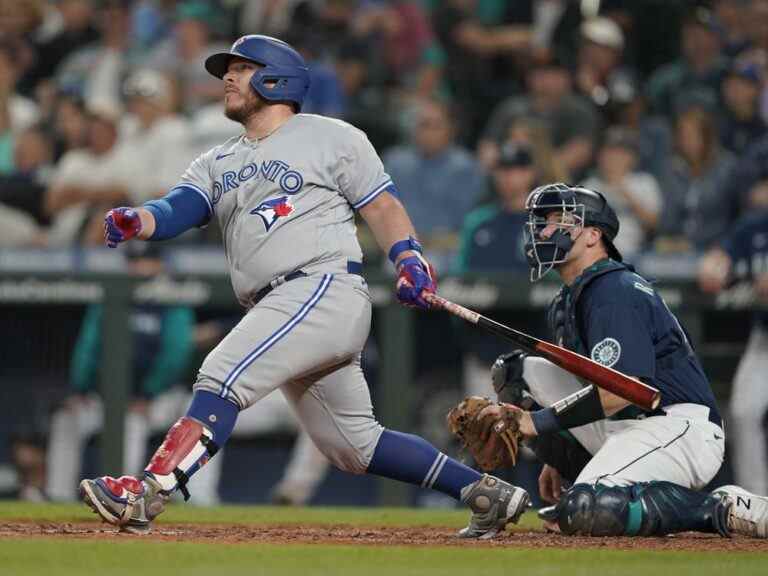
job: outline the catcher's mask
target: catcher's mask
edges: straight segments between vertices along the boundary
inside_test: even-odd
[[[602,230],[602,239],[609,256],[616,261],[622,261],[622,256],[612,243],[619,230],[619,220],[602,193],[582,187],[561,183],[555,183],[538,187],[531,192],[526,200],[526,209],[529,217],[526,229],[525,253],[530,269],[532,283],[539,280],[553,268],[565,262],[574,244],[570,231],[580,227],[593,226]],[[545,227],[553,223],[558,227],[549,238],[542,238],[541,233]],[[558,213],[560,219],[553,221],[547,219],[548,214]]]

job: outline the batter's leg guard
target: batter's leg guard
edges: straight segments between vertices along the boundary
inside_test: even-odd
[[[514,486],[495,477],[485,474],[477,481],[461,489],[461,501],[469,506],[472,512],[469,525],[458,533],[459,537],[464,538],[491,539],[504,529],[508,523],[516,523],[529,504],[530,498],[528,494],[524,489]]]
[[[155,453],[145,471],[145,478],[152,481],[159,486],[163,494],[169,494],[177,489],[181,491],[187,501],[190,497],[186,485],[190,477],[212,457],[218,450],[218,446],[213,440],[213,433],[196,420],[185,415],[177,421],[168,432],[163,442]]]
[[[565,534],[593,536],[657,536],[686,531],[695,531],[728,535],[726,524],[727,506],[720,497],[695,491],[669,482],[659,481],[620,487],[583,484],[578,484],[562,496],[556,507],[558,522],[561,531]]]
[[[82,501],[87,505],[105,521],[118,527],[123,531],[138,534],[147,534],[150,530],[150,522],[163,511],[168,497],[159,490],[159,486],[148,483],[131,476],[125,476],[118,478],[105,476],[94,479],[84,479],[80,484],[80,494]]]

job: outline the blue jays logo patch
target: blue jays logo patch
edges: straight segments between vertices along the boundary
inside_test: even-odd
[[[270,229],[279,218],[290,215],[294,210],[294,206],[289,201],[287,196],[283,196],[278,198],[265,201],[257,207],[250,211],[250,214],[255,214],[261,217],[264,223],[266,232]]]

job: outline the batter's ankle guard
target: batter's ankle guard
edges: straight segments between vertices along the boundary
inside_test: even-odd
[[[190,477],[212,457],[216,454],[219,448],[213,440],[213,434],[198,421],[186,416],[179,419],[168,432],[162,444],[155,453],[145,471],[146,476],[154,481],[167,495],[177,489],[183,494],[185,501],[191,497],[186,487]]]

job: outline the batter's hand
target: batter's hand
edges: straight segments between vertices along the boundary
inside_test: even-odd
[[[111,248],[115,248],[120,243],[128,240],[136,236],[140,233],[142,226],[139,214],[133,208],[125,207],[119,207],[111,210],[106,214],[104,226],[104,236],[106,245]]]
[[[437,287],[435,270],[422,256],[410,256],[405,258],[398,263],[398,276],[396,286],[397,299],[404,305],[417,307],[423,309],[429,309],[430,305],[423,297],[423,293],[435,293]]]

